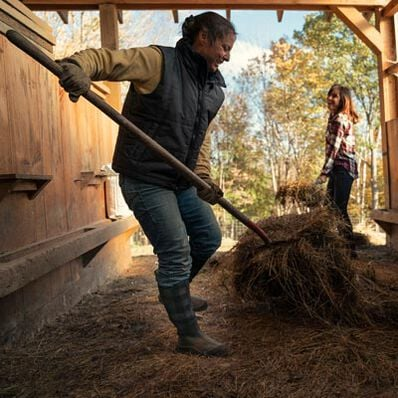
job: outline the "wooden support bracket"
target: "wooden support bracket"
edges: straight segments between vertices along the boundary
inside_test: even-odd
[[[69,16],[68,11],[57,11],[57,13],[64,24],[68,24],[69,22]]]
[[[382,13],[383,17],[389,17],[393,16],[397,11],[398,13],[398,0],[392,0],[383,8]]]
[[[123,22],[123,10],[119,9],[117,10],[117,14],[118,22],[121,24],[123,24],[124,20]]]
[[[25,192],[30,200],[33,200],[44,188],[51,180],[53,176],[45,175],[38,175],[16,174],[0,174],[0,203],[4,198],[5,196],[13,192]]]
[[[45,241],[35,243],[30,246],[19,249],[15,252],[5,253],[0,255],[0,297],[4,297],[57,268],[75,259],[81,259],[83,266],[87,266],[91,260],[95,257],[106,243],[110,240],[124,233],[138,230],[138,223],[131,217],[120,220],[111,222],[109,220],[89,226],[83,228]]]
[[[371,24],[368,21],[362,14],[362,13],[353,7],[337,6],[332,6],[331,8],[335,13],[364,43],[377,55],[383,52],[383,43],[380,32]]]
[[[82,171],[80,172],[80,176],[78,178],[74,179],[74,182],[79,182],[84,185],[91,186],[98,186],[102,184],[105,178],[112,176],[116,175],[115,174],[114,172],[110,172],[106,170],[101,170],[97,172],[93,171]]]
[[[391,234],[392,226],[394,224],[398,225],[398,210],[392,209],[376,209],[371,212],[371,218],[375,220],[376,223],[380,225],[387,234]]]

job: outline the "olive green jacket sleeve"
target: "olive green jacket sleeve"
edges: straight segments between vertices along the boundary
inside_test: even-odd
[[[94,81],[131,81],[137,91],[141,94],[148,94],[154,91],[160,81],[163,64],[163,56],[159,48],[155,46],[125,49],[123,50],[112,50],[104,48],[98,49],[89,49],[78,52],[69,57],[62,59],[62,62],[71,62],[76,64],[81,67],[88,76]],[[196,168],[194,170],[196,174],[210,176],[210,161],[211,139],[210,128],[209,128],[199,154]]]
[[[104,80],[107,81],[131,81],[138,92],[142,94],[149,94],[156,88],[160,81],[162,72],[163,56],[159,48],[153,46],[148,47],[134,48],[119,50],[112,50],[104,48],[98,49],[89,49],[78,52],[69,57],[62,59],[62,62],[71,62],[76,64],[81,67],[88,76],[94,81]]]
[[[199,176],[206,176],[210,177],[211,169],[210,159],[211,147],[211,132],[209,127],[208,129],[205,138],[200,150],[196,166],[194,170],[195,173]]]

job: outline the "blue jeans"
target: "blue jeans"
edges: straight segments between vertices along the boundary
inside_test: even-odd
[[[353,182],[353,178],[343,166],[337,166],[332,171],[329,177],[327,188],[327,193],[332,205],[345,222],[344,230],[339,232],[347,239],[349,244],[353,239],[353,228],[347,209]]]
[[[210,205],[199,198],[194,187],[179,191],[175,191],[159,186],[146,183],[120,175],[120,184],[123,195],[129,207],[134,213],[145,234],[151,243],[158,258],[158,269],[156,273],[157,282],[160,287],[170,287],[190,279],[192,263],[203,265],[210,256],[217,250],[221,243],[221,231]]]

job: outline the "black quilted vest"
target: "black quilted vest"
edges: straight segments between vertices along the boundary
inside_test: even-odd
[[[204,58],[198,54],[193,52],[190,45],[181,39],[174,48],[166,47],[157,47],[162,51],[164,59],[164,67],[161,80],[154,92],[144,95],[137,93],[131,83],[124,105],[122,113],[132,122],[193,171],[196,164],[200,148],[209,124],[221,106],[224,99],[224,94],[221,88],[226,86],[220,72],[208,73],[207,64]],[[113,169],[122,174],[149,183],[175,189],[190,185],[181,178],[180,174],[167,164],[152,151],[145,147],[133,134],[120,127],[118,137],[113,158]]]

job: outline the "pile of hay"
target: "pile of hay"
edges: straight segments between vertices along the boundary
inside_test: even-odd
[[[248,232],[242,236],[230,255],[233,271],[233,283],[238,294],[243,298],[262,302],[271,303],[281,309],[298,313],[330,323],[358,324],[364,321],[366,317],[359,300],[356,278],[345,242],[338,233],[340,227],[338,219],[325,207],[317,207],[310,212],[299,215],[294,214],[278,217],[271,217],[259,223],[261,227],[275,243],[266,246],[253,232]]]
[[[275,200],[285,207],[290,204],[299,206],[300,207],[304,207],[313,208],[325,203],[326,197],[324,187],[323,185],[310,184],[306,182],[302,181],[295,181],[293,182],[289,182],[285,184],[280,186],[275,196]]]

